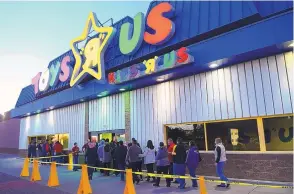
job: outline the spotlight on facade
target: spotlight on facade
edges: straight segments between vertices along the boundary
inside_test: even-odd
[[[289,48],[293,48],[294,46],[294,42],[292,41],[288,46]]]
[[[157,78],[156,82],[157,80],[157,82],[161,82],[165,80],[162,78]]]
[[[54,106],[52,106],[48,108],[51,110],[54,109]]]
[[[25,114],[28,116],[31,114],[29,113]]]
[[[97,97],[102,97],[102,95],[100,94],[98,94]]]
[[[122,88],[118,89],[121,91],[125,91],[127,89]]]
[[[209,65],[209,68],[215,68],[219,66],[217,63],[213,63]]]
[[[80,99],[81,103],[82,102],[86,101],[84,99]]]

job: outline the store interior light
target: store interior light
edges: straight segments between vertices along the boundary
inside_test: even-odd
[[[209,68],[215,68],[219,66],[217,63],[213,63],[209,65]]]
[[[127,89],[122,88],[118,89],[121,91],[125,91]]]
[[[162,78],[156,78],[158,79],[155,81],[161,82],[165,80]]]

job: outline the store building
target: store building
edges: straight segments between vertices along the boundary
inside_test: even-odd
[[[127,17],[107,27],[95,24],[95,15],[91,12],[82,35],[71,42],[71,49],[50,62],[47,69],[32,79],[32,85],[23,88],[15,107],[11,112],[11,118],[20,118],[19,150],[24,151],[31,140],[52,139],[59,140],[69,149],[76,141],[80,146],[88,139],[112,138],[129,140],[133,136],[143,146],[150,138],[157,147],[160,141],[166,142],[168,137],[175,138],[181,136],[186,141],[194,139],[202,151],[203,160],[198,170],[199,174],[215,176],[215,171],[213,159],[214,139],[221,136],[228,150],[228,167],[226,171],[228,177],[293,182],[293,20],[293,2],[257,2],[253,1],[233,2],[177,1],[175,2],[151,2],[146,15],[139,13],[133,18]],[[88,39],[89,25],[97,34]],[[86,39],[85,47],[78,43]]]

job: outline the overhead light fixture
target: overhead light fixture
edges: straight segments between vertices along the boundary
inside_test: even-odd
[[[102,97],[102,95],[100,94],[98,94],[97,97]]]
[[[125,91],[127,89],[122,88],[118,89],[121,91]]]
[[[29,113],[25,114],[28,116],[31,114]]]
[[[157,78],[156,82],[157,81],[160,82],[165,80],[162,78]]]
[[[83,100],[85,99],[80,99],[81,102],[85,101]]]
[[[217,63],[213,63],[209,65],[209,68],[215,68],[219,66]]]
[[[48,108],[51,110],[54,109],[54,106],[52,106]]]
[[[293,42],[289,44],[288,47],[294,47],[294,42],[292,41]]]

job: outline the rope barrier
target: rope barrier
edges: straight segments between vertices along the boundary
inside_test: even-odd
[[[169,178],[173,178],[173,179],[177,178],[181,179],[198,180],[199,182],[200,178],[196,177],[186,176],[173,175],[161,174],[142,172],[132,172],[133,174],[140,175],[148,176],[152,177]],[[229,181],[229,183],[233,185],[250,186],[264,187],[271,188],[294,188],[293,186],[276,185],[258,184],[241,182]],[[104,168],[91,166],[87,166],[87,168],[91,168],[99,170],[111,171],[116,172],[122,172],[126,173],[127,170],[121,170],[109,168]],[[56,165],[63,166],[71,166],[69,165],[81,167],[84,166],[80,164],[56,163],[55,161]],[[217,180],[211,180],[205,179],[205,182],[225,183],[227,183],[228,182]],[[50,162],[38,161],[39,164],[50,164],[53,162]],[[61,155],[57,156],[51,156],[54,157],[60,157],[69,156],[67,155]],[[39,159],[44,158],[49,158],[47,157],[38,157],[40,158]],[[32,158],[36,160],[38,159],[38,158]]]

